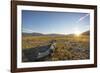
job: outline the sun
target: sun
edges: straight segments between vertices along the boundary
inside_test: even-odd
[[[73,33],[77,36],[80,36],[81,34],[81,32],[77,30],[78,31],[76,31]]]

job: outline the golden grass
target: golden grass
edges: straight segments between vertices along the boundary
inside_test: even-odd
[[[74,60],[85,59],[89,59],[89,48],[90,50],[89,45],[89,35],[84,35],[80,36],[76,37],[78,36],[53,36],[55,37],[51,36],[26,36],[28,37],[24,36],[22,38],[22,49],[34,48],[35,47],[49,44],[50,41],[55,40],[56,40],[56,48],[54,52],[52,54],[49,60],[55,61],[62,60]],[[79,49],[80,47],[81,51]]]

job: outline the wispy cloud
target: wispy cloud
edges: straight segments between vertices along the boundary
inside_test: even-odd
[[[88,14],[85,15],[79,18],[79,21],[78,19],[77,23],[83,20],[84,19],[90,15]]]
[[[22,31],[25,32],[31,32],[29,33],[33,32],[33,30],[25,28],[23,28]]]

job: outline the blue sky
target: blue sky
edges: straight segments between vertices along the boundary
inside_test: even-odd
[[[40,11],[36,11],[26,10],[22,10],[22,32],[30,33],[35,32],[47,34],[53,33],[60,34],[71,34],[75,32],[77,30],[81,32],[83,32],[89,30],[90,20],[90,15],[88,13],[84,13],[68,12],[56,12]]]

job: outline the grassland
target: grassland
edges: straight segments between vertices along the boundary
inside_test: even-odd
[[[51,61],[66,60],[78,60],[89,59],[89,48],[90,50],[89,41],[89,35],[85,35],[75,36],[70,35],[66,36],[23,36],[22,39],[22,49],[25,49],[34,48],[38,46],[41,46],[50,44],[50,41],[55,40],[56,40],[56,47],[55,51],[51,54],[52,55],[45,60],[47,61]]]

